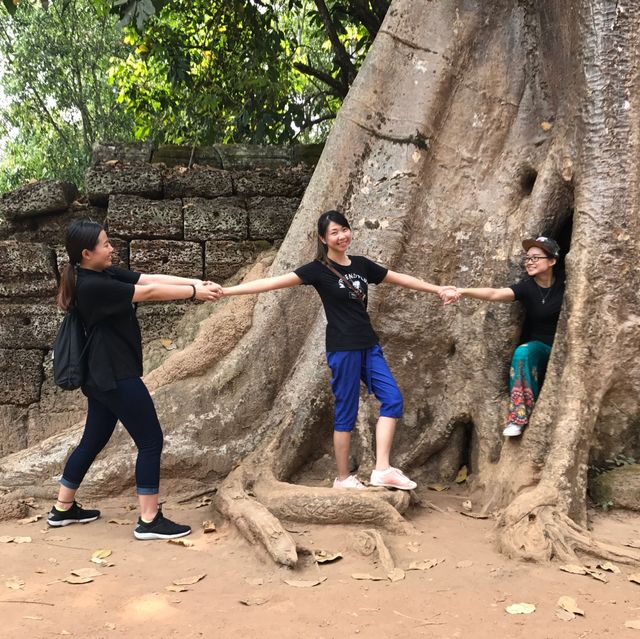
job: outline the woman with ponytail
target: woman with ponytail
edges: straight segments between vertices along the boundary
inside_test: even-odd
[[[140,515],[134,534],[137,539],[172,539],[191,533],[191,527],[175,523],[164,517],[158,503],[160,465],[163,437],[151,396],[142,381],[142,351],[140,331],[133,304],[145,301],[194,300],[212,301],[220,297],[221,287],[211,282],[172,276],[142,274],[111,265],[113,250],[106,233],[98,223],[88,220],[72,222],[67,231],[66,244],[69,261],[62,274],[57,300],[63,310],[76,308],[91,339],[88,343],[86,379],[82,389],[88,401],[86,425],[80,442],[67,461],[61,478],[57,502],[48,514],[48,525],[56,527],[93,521],[100,516],[100,511],[83,509],[75,500],[76,492],[95,458],[109,441],[118,420],[122,422],[136,444],[138,451],[135,473]]]
[[[388,283],[419,291],[438,294],[442,298],[447,287],[438,286],[408,275],[394,272],[364,257],[347,254],[352,238],[351,226],[343,214],[334,210],[322,213],[317,224],[317,250],[316,259],[288,274],[253,281],[248,283],[222,289],[224,295],[252,294],[305,284],[313,286],[320,295],[327,318],[326,341],[327,361],[332,373],[332,388],[335,398],[335,415],[333,441],[337,467],[337,475],[333,484],[334,488],[364,489],[364,485],[355,474],[349,472],[349,455],[351,432],[356,422],[361,381],[375,395],[381,405],[376,430],[376,465],[370,476],[370,485],[410,490],[417,486],[402,471],[390,465],[391,448],[397,421],[403,413],[403,397],[387,364],[367,312],[368,288],[371,284]]]

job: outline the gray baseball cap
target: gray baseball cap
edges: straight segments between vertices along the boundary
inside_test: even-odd
[[[560,254],[560,248],[558,244],[554,239],[544,236],[540,236],[536,238],[532,238],[523,240],[522,245],[526,252],[533,247],[537,247],[545,251],[549,255],[557,259]]]

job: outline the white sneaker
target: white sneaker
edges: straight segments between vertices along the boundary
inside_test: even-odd
[[[508,424],[506,428],[503,431],[503,436],[508,437],[514,437],[522,435],[522,427],[518,425],[514,424]]]
[[[333,488],[361,489],[366,489],[366,486],[360,481],[356,475],[350,475],[343,480],[335,479],[333,483]]]
[[[411,480],[399,469],[390,466],[388,469],[382,471],[378,470],[373,470],[370,479],[370,484],[374,486],[394,488],[402,490],[414,490],[417,486],[416,482]]]

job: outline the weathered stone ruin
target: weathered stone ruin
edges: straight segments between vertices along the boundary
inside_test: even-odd
[[[224,281],[284,238],[302,197],[320,150],[314,146],[283,147],[219,146],[202,148],[164,147],[155,150],[149,145],[102,144],[95,149],[93,163],[86,175],[86,195],[82,196],[74,185],[63,181],[38,181],[2,195],[0,202],[0,457],[25,448],[80,421],[86,404],[80,392],[63,392],[53,384],[50,349],[63,314],[55,306],[56,289],[66,257],[64,245],[65,229],[72,219],[90,217],[106,227],[117,254],[114,263],[136,270]],[[180,337],[182,319],[201,305],[178,303],[143,304],[138,312],[145,342],[145,371],[155,368]]]

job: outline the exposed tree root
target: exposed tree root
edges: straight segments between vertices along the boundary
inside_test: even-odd
[[[296,543],[278,520],[328,524],[372,524],[396,533],[406,533],[411,525],[400,515],[409,507],[410,495],[404,492],[373,489],[363,490],[338,490],[326,488],[300,486],[278,481],[267,466],[250,461],[230,474],[220,487],[216,496],[215,504],[219,511],[235,524],[248,541],[261,543],[275,562],[293,568],[297,562]]]
[[[202,322],[197,336],[185,349],[176,352],[160,366],[145,376],[145,383],[151,391],[175,381],[202,374],[216,364],[233,349],[244,334],[248,331],[252,324],[253,311],[257,300],[257,295],[229,299],[222,307]],[[260,256],[243,280],[243,283],[264,277],[274,257],[273,253],[269,252]]]
[[[631,549],[597,540],[584,527],[577,524],[562,511],[558,492],[550,488],[538,489],[522,494],[503,511],[498,521],[498,544],[500,551],[509,557],[533,561],[549,561],[554,558],[564,561],[577,561],[576,551],[595,557],[623,563],[634,564],[640,563],[640,552]]]

